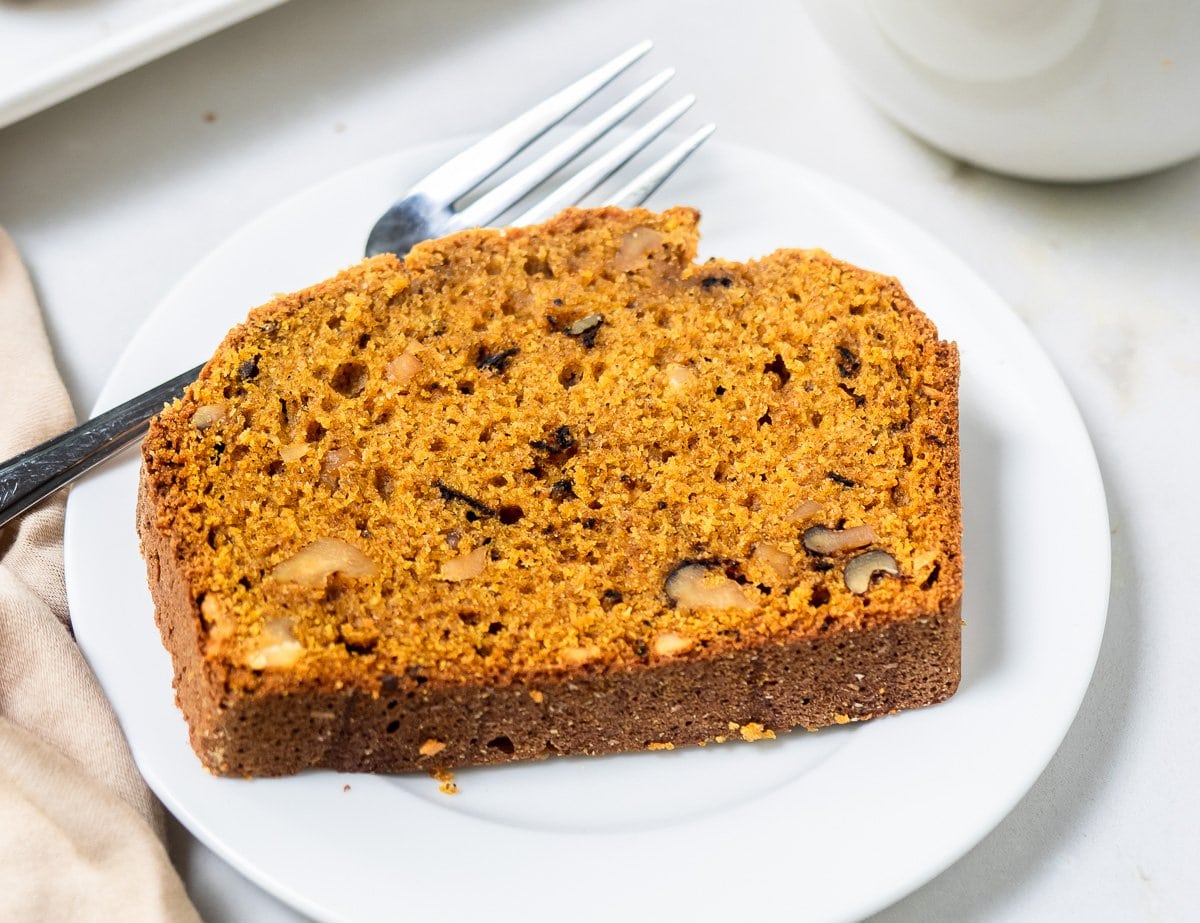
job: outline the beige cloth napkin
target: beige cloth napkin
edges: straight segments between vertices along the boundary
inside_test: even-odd
[[[45,503],[0,531],[0,921],[199,921],[164,848],[161,810],[139,775],[110,706],[72,636],[64,584],[62,530],[65,501],[61,497]],[[71,402],[58,375],[29,279],[7,234],[0,228],[0,459],[7,458],[75,424]]]

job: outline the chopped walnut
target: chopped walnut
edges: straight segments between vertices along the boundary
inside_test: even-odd
[[[585,646],[572,646],[564,648],[560,653],[560,658],[565,665],[572,666],[579,666],[599,658],[602,652],[598,646],[592,645]]]
[[[914,576],[918,576],[929,570],[933,564],[937,561],[940,553],[936,550],[923,550],[915,553],[912,558],[912,572]]]
[[[422,362],[415,353],[414,347],[410,344],[407,350],[388,362],[384,370],[384,375],[386,379],[400,385],[406,385],[416,377],[424,367]]]
[[[844,581],[850,591],[859,595],[866,593],[877,575],[882,574],[897,576],[900,572],[897,562],[892,555],[884,551],[875,549],[856,556],[847,563],[844,570]]]
[[[685,609],[707,608],[716,609],[749,609],[754,607],[754,603],[746,597],[739,584],[701,562],[686,562],[673,570],[666,580],[664,587],[666,594],[676,606]]]
[[[754,547],[752,554],[752,560],[760,562],[768,567],[781,578],[786,579],[792,575],[792,557],[771,543],[757,543]]]
[[[623,236],[620,247],[613,259],[613,268],[620,272],[627,272],[645,264],[648,254],[660,246],[665,239],[661,232],[648,227],[636,227]]]
[[[375,576],[379,567],[358,548],[340,539],[334,538],[320,538],[307,545],[291,557],[275,566],[271,572],[272,576],[281,582],[315,586],[321,586],[328,577],[336,572],[352,578]]]
[[[452,582],[459,582],[475,578],[482,574],[488,562],[488,550],[486,546],[480,546],[472,551],[462,554],[443,563],[439,572],[440,579]]]
[[[310,447],[306,442],[299,442],[282,446],[279,451],[281,460],[288,463],[298,460],[308,452]]]
[[[340,469],[355,458],[353,451],[347,448],[337,448],[327,452],[322,460],[320,478],[321,482],[332,489],[338,489],[340,476]]]
[[[823,510],[823,505],[815,500],[809,499],[799,504],[786,518],[786,521],[793,522],[806,520],[819,513]]]
[[[592,313],[574,322],[563,330],[564,335],[578,339],[587,350],[593,348],[600,329],[605,319],[603,314],[597,313]]]
[[[682,365],[672,363],[665,366],[664,373],[669,391],[682,390],[697,380],[697,374],[691,369]]]
[[[261,633],[256,640],[258,646],[249,653],[246,660],[246,665],[255,670],[291,668],[303,655],[306,649],[295,637],[292,619],[285,617],[271,618],[265,622]]]
[[[200,406],[191,417],[191,424],[195,429],[203,431],[215,423],[225,419],[227,412],[226,406],[220,404],[206,404]]]
[[[205,596],[200,605],[201,613],[206,626],[208,639],[212,642],[219,644],[231,638],[235,631],[235,621],[224,604],[219,597],[211,594]]]
[[[837,530],[818,525],[805,530],[802,537],[804,547],[815,554],[826,555],[854,549],[866,546],[878,538],[871,526],[863,525]]]
[[[695,645],[695,640],[691,638],[672,632],[664,632],[657,635],[652,642],[652,649],[655,654],[662,657],[672,657],[690,650]]]

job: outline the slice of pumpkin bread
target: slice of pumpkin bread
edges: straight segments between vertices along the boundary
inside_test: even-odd
[[[144,443],[138,521],[160,631],[174,661],[176,694],[201,761],[215,773],[274,776],[314,766],[353,771],[436,769],[527,758],[672,746],[861,720],[946,699],[959,683],[961,586],[956,353],[894,281],[811,250],[782,250],[755,262],[695,261],[698,214],[679,207],[663,212],[571,209],[538,228],[464,232],[417,246],[405,260],[377,256],[321,284],[258,308],[227,337],[197,382],[155,420]]]

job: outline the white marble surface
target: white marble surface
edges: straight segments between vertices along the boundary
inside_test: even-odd
[[[657,39],[654,61],[679,67],[678,85],[698,92],[702,117],[718,121],[723,138],[771,151],[844,180],[912,217],[952,246],[1015,307],[1060,369],[1093,435],[1109,495],[1114,565],[1109,621],[1098,667],[1081,712],[1059,753],[1021,805],[972,851],[938,878],[875,918],[879,921],[1183,920],[1199,910],[1200,745],[1193,677],[1200,637],[1190,557],[1200,504],[1192,479],[1200,449],[1200,161],[1136,181],[1081,187],[1035,185],[988,175],[948,159],[901,132],[858,97],[792,2],[651,4],[620,0],[398,2],[295,0],[0,132],[0,217],[29,261],[65,377],[80,412],[88,410],[122,348],[153,306],[192,264],[244,222],[287,195],[348,166],[405,145],[479,130],[594,61],[646,35]],[[176,827],[171,846],[198,908],[212,921],[299,920]],[[1055,522],[1030,522],[1029,529],[1056,529]]]

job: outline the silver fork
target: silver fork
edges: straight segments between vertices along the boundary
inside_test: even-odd
[[[366,256],[387,252],[404,254],[418,242],[464,228],[493,225],[653,95],[674,75],[670,68],[659,73],[466,207],[455,209],[457,204],[649,51],[653,43],[644,41],[584,76],[449,160],[419,181],[379,219],[368,236]],[[180,396],[201,371],[200,365],[0,465],[0,527],[144,435],[149,421],[166,403]],[[535,223],[584,198],[659,136],[696,101],[690,94],[678,100],[620,142],[541,195],[534,204],[504,224],[517,226]],[[643,203],[716,128],[708,123],[682,141],[607,198],[606,204],[630,207]]]

